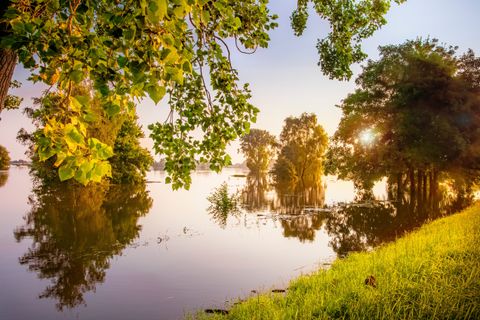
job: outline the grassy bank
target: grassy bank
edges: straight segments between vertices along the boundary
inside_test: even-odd
[[[207,319],[317,319],[339,318],[360,319],[480,319],[480,204],[476,204],[463,212],[437,220],[402,238],[395,242],[379,248],[373,252],[353,254],[345,259],[336,261],[329,270],[321,270],[313,274],[301,277],[291,282],[290,287],[286,294],[270,294],[256,295],[233,307],[226,316],[199,314],[194,318]],[[365,280],[370,276],[374,276],[376,286],[366,285]]]

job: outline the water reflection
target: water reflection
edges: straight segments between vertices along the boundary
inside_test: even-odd
[[[241,195],[242,205],[247,212],[254,212],[267,210],[272,207],[272,199],[267,196],[267,193],[272,189],[269,182],[267,174],[255,174],[249,173],[247,176],[245,185],[241,191]]]
[[[19,258],[20,264],[27,266],[29,271],[37,273],[39,279],[48,279],[52,282],[38,297],[43,298],[51,298],[57,300],[56,309],[72,308],[81,304],[85,304],[83,296],[86,292],[95,290],[97,284],[103,282],[113,256],[121,254],[122,250],[137,238],[141,229],[137,220],[149,211],[153,202],[143,185],[131,186],[113,186],[109,188],[97,185],[82,188],[66,184],[60,186],[36,188],[29,198],[31,209],[25,217],[25,224],[14,231],[16,240],[21,241],[27,238],[32,238],[33,242],[27,252]]]
[[[293,187],[289,185],[275,185],[275,189],[277,197],[276,198],[274,209],[277,213],[294,215],[301,214],[324,207],[325,201],[325,187],[320,183],[314,186],[309,186],[301,187],[297,186]]]
[[[306,210],[323,207],[325,202],[325,188],[320,182],[314,186],[307,186],[301,187],[297,184],[272,184],[266,174],[248,174],[245,185],[240,193],[243,208],[248,212],[270,211],[280,214],[288,214],[290,215],[301,214]]]
[[[411,227],[416,224],[415,219],[408,214],[408,210],[404,210],[400,207],[388,202],[372,202],[368,203],[351,204],[336,208],[328,214],[326,221],[325,227],[328,233],[331,237],[330,244],[336,253],[340,256],[344,256],[350,252],[355,251],[363,251],[387,241],[392,240],[397,236]],[[410,208],[407,205],[406,209]]]
[[[280,219],[283,230],[283,236],[288,238],[293,237],[298,238],[299,242],[314,241],[316,233],[322,226],[324,222],[325,218],[325,213],[313,213],[311,214],[304,214],[296,216],[281,218]]]
[[[253,213],[280,221],[284,237],[296,238],[301,242],[314,241],[316,232],[323,227],[331,238],[330,245],[339,256],[344,256],[350,252],[368,250],[383,243],[393,240],[407,232],[422,225],[427,221],[462,209],[470,203],[462,193],[455,194],[447,190],[448,185],[437,188],[434,196],[425,196],[426,192],[417,189],[412,192],[409,188],[404,186],[400,193],[394,185],[388,183],[386,192],[389,200],[385,201],[378,201],[371,190],[356,190],[356,198],[358,202],[329,207],[325,204],[325,187],[320,181],[313,186],[300,187],[294,184],[270,184],[267,176],[249,175],[241,192],[241,198],[243,206],[246,212]]]
[[[267,175],[255,174],[248,174],[245,185],[241,191],[241,195],[242,205],[246,212],[253,213],[257,213],[262,212],[272,214],[279,220],[283,229],[283,236],[297,238],[302,242],[309,241],[313,241],[317,230],[321,228],[324,217],[323,208],[325,201],[325,189],[321,183],[316,183],[315,186],[309,186],[301,187],[297,184],[271,184]]]
[[[0,188],[4,186],[7,183],[9,175],[8,176],[8,171],[0,171]]]
[[[459,211],[469,205],[468,201],[460,201],[458,197],[452,197],[444,188],[439,188],[438,196],[431,198],[423,198],[417,195],[413,196],[410,201],[403,200],[383,201],[369,201],[361,203],[353,203],[334,208],[327,216],[325,228],[331,238],[330,244],[338,256],[342,257],[351,252],[368,250],[383,243],[395,240],[398,237],[419,227],[428,221]]]

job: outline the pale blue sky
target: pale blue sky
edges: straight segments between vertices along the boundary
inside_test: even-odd
[[[315,46],[317,38],[326,35],[327,25],[312,14],[306,31],[301,38],[294,37],[289,24],[289,16],[297,1],[293,0],[271,0],[270,10],[280,15],[278,28],[271,32],[271,41],[268,49],[259,50],[253,55],[234,54],[233,60],[242,81],[250,83],[253,96],[252,103],[262,110],[254,127],[266,129],[276,135],[280,133],[285,118],[291,115],[297,116],[303,112],[314,112],[318,117],[320,123],[329,134],[333,134],[340,118],[341,114],[335,106],[354,89],[353,79],[349,82],[333,81],[322,75],[317,63],[318,58]],[[459,53],[471,48],[480,56],[480,41],[478,35],[480,28],[480,0],[409,0],[401,6],[394,5],[387,17],[388,23],[371,38],[364,42],[364,48],[371,58],[377,58],[377,47],[381,45],[396,44],[419,37],[437,38],[443,43],[460,46]],[[9,150],[13,159],[26,158],[23,154],[26,149],[15,140],[17,131],[21,128],[32,128],[28,121],[19,110],[1,113],[0,130],[0,144],[6,146]],[[138,108],[139,119],[148,136],[147,125],[155,121],[163,121],[167,113],[165,103],[155,107],[151,101],[145,100]],[[25,98],[25,105],[31,104],[30,97],[38,96],[41,90],[40,86],[34,86],[24,81],[25,73],[18,67],[14,76],[25,84],[18,92]],[[236,153],[237,143],[229,148],[235,161],[242,161],[241,157]],[[354,67],[356,73],[361,69],[358,65]],[[151,147],[151,142],[147,140],[144,144]]]

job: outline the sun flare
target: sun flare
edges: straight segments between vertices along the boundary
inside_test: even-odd
[[[369,146],[374,142],[375,138],[375,134],[372,129],[366,129],[362,131],[359,136],[361,144],[365,146]]]

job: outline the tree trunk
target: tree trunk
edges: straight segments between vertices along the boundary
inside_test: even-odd
[[[415,172],[413,168],[411,168],[409,169],[410,187],[410,204],[412,207],[412,209],[415,205],[415,197],[416,193],[415,192]]]
[[[422,192],[423,190],[423,170],[419,170],[421,169],[417,170],[417,194],[419,205],[420,207],[420,204],[423,198]]]
[[[17,54],[10,49],[0,48],[0,113],[4,108],[6,99],[17,60]],[[4,37],[10,34],[10,27],[8,21],[4,20],[5,18],[5,13],[10,5],[12,0],[0,0],[0,40]]]
[[[4,107],[5,107],[5,103],[8,92],[13,74],[16,65],[17,59],[17,55],[12,50],[8,49],[0,49],[0,114]]]
[[[433,168],[433,173],[432,184],[431,189],[432,187],[432,210],[437,211],[439,207],[439,205],[438,201],[439,201],[437,192],[438,188],[438,172],[434,169]]]
[[[425,173],[423,173],[423,189],[422,196],[423,194],[423,199],[422,199],[424,203],[427,201],[427,174]]]
[[[403,203],[403,173],[397,173],[397,199],[396,199],[399,203]]]

